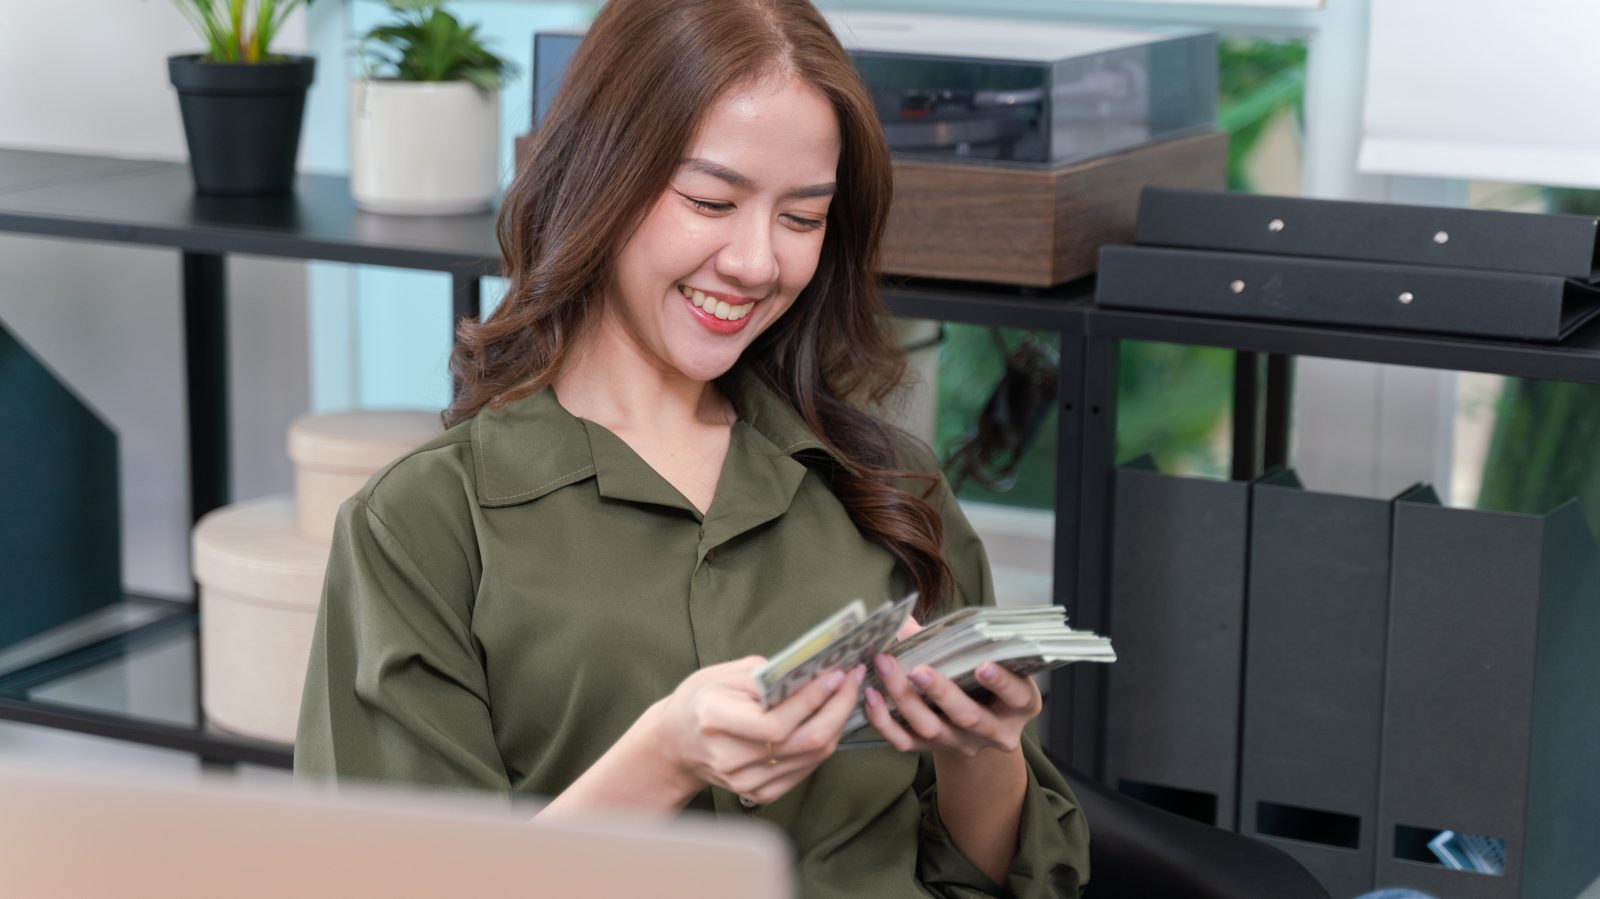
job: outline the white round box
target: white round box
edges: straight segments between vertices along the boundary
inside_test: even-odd
[[[288,436],[288,453],[295,466],[295,504],[299,533],[310,539],[331,542],[339,505],[363,487],[371,476],[390,462],[440,433],[441,424],[437,413],[410,410],[372,411],[365,410],[302,416],[291,425]]]
[[[329,549],[328,543],[305,539],[296,528],[291,497],[281,496],[230,505],[204,516],[191,535],[194,575],[200,586],[203,705],[208,720],[227,730],[251,737],[288,743],[293,742]]]

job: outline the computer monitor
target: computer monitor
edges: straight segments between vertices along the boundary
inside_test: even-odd
[[[791,899],[794,890],[788,849],[778,832],[753,824],[684,817],[598,817],[547,822],[514,815],[508,806],[456,797],[341,790],[337,795],[212,781],[186,784],[76,774],[0,765],[0,893],[11,899],[74,899],[103,896],[125,899],[290,899],[411,899],[508,899],[514,897]]]

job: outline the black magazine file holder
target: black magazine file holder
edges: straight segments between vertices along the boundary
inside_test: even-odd
[[[1391,501],[1306,490],[1292,470],[1265,475],[1252,489],[1250,536],[1251,541],[1240,773],[1240,832],[1272,844],[1303,864],[1333,896],[1354,896],[1373,889],[1390,567]]]
[[[1443,507],[1429,490],[1396,501],[1380,800],[1377,882],[1460,899],[1576,896],[1600,875],[1600,630],[1600,552],[1575,499],[1542,516]],[[1451,870],[1428,861],[1425,839],[1443,829],[1504,839],[1505,865],[1501,876]]]
[[[1237,769],[1249,495],[1249,483],[1169,476],[1159,473],[1147,458],[1116,469],[1114,490],[1109,632],[1118,653],[1118,663],[1107,672],[1106,777],[1109,784],[1124,793],[1189,818],[1232,830],[1236,825]]]
[[[115,433],[4,326],[0,324],[0,650],[116,602],[122,599],[117,442]]]

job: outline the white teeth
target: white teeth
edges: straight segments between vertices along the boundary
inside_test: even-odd
[[[706,313],[727,321],[737,321],[749,315],[755,305],[752,303],[734,305],[707,295],[697,289],[684,285],[678,285],[679,293],[691,301],[697,308],[703,309]]]

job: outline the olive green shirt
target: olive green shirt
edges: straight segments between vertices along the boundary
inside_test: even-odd
[[[736,374],[727,390],[738,414],[713,504],[704,516],[615,434],[567,412],[549,389],[457,425],[383,469],[340,509],[308,671],[295,754],[295,771],[305,776],[381,780],[415,786],[466,787],[537,796],[557,795],[611,747],[645,710],[700,667],[775,651],[855,597],[871,606],[906,593],[908,578],[889,553],[862,536],[828,485],[835,461],[785,402],[753,378]],[[799,889],[804,897],[1075,897],[1087,878],[1087,828],[1072,793],[1029,734],[1024,745],[1030,773],[1020,823],[1020,849],[1003,885],[996,884],[961,855],[938,818],[932,758],[881,746],[840,750],[785,796],[764,807],[746,810],[732,792],[708,787],[689,805],[724,817],[760,817],[780,827],[792,841]],[[936,497],[961,605],[994,602],[984,549],[943,482]],[[936,471],[933,455],[922,445],[906,448],[905,467]]]

